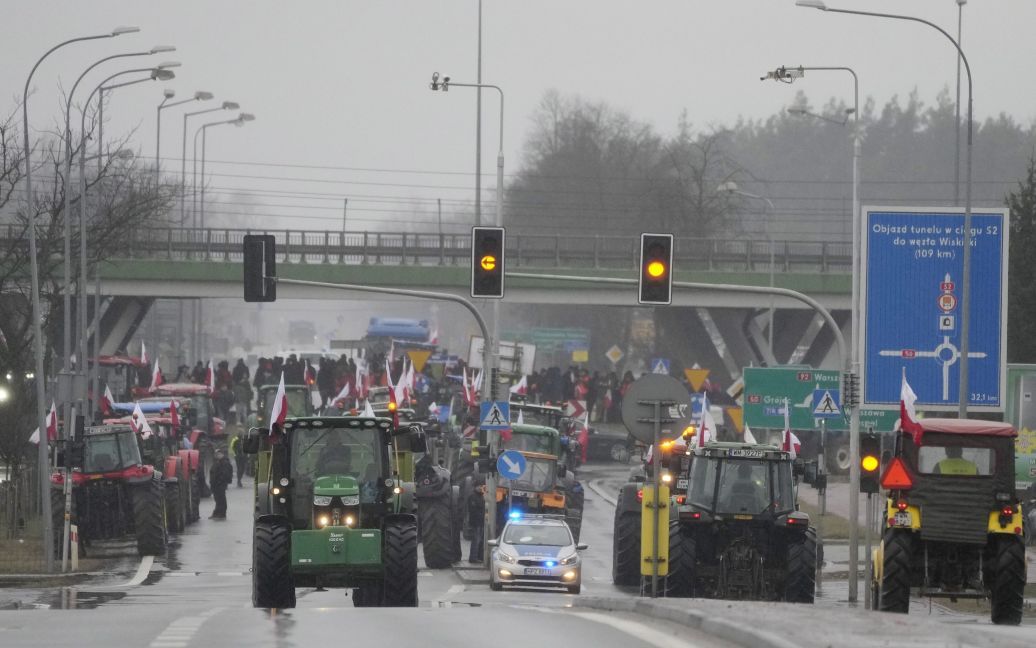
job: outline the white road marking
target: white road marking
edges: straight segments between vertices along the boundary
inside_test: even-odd
[[[123,584],[101,585],[90,587],[81,587],[73,586],[69,589],[79,592],[104,592],[119,591],[139,586],[148,576],[154,564],[154,556],[147,555],[142,557],[136,572],[130,580]]]
[[[617,506],[617,499],[605,493],[599,484],[600,480],[595,479],[588,482],[588,487],[592,490],[611,506]]]
[[[224,608],[214,608],[205,612],[196,615],[179,618],[173,621],[149,644],[149,648],[186,648],[202,625],[211,617],[219,613]]]
[[[526,608],[546,613],[574,615],[587,620],[609,626],[629,636],[658,648],[687,648],[696,644],[687,641],[640,623],[599,613],[565,611],[542,608]]]

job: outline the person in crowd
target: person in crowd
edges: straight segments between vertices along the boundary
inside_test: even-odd
[[[229,446],[229,453],[234,458],[237,486],[239,488],[243,487],[242,478],[245,474],[246,456],[244,449],[244,435],[240,428],[232,439]]]
[[[233,480],[233,468],[228,458],[222,450],[217,450],[215,454],[216,461],[210,470],[210,485],[215,507],[209,519],[225,520],[227,515],[227,508],[226,489]]]
[[[190,378],[191,382],[198,384],[205,384],[205,378],[206,368],[200,359],[192,369]]]
[[[232,379],[235,385],[243,380],[247,382],[250,376],[250,372],[243,359],[239,358],[232,371]]]
[[[321,399],[321,409],[326,408],[329,402],[338,392],[335,391],[336,381],[336,361],[330,360],[326,358],[320,358],[319,367],[317,373],[317,384]]]

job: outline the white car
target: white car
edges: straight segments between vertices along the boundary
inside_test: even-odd
[[[563,587],[573,594],[578,594],[581,589],[581,560],[579,552],[586,549],[588,545],[576,543],[568,526],[563,518],[551,516],[523,515],[513,511],[499,538],[488,542],[492,548],[490,586],[493,591],[499,591],[506,585],[533,587]]]

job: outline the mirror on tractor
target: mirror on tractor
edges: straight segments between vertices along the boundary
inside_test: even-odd
[[[242,445],[244,453],[248,455],[253,455],[258,453],[260,446],[260,436],[263,431],[256,427],[253,427],[249,429],[248,433],[243,441]]]

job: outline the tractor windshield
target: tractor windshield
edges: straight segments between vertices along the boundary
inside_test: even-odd
[[[551,454],[557,456],[558,453],[552,438],[546,434],[535,434],[523,433],[515,431],[509,440],[505,441],[503,445],[505,449],[511,449],[526,452],[535,452],[547,454]]]
[[[308,389],[288,388],[285,391],[285,395],[288,405],[287,417],[303,417],[310,416],[312,412],[311,408],[306,406],[310,404],[310,393]],[[262,407],[265,417],[261,420],[268,421],[271,414],[276,394],[276,388],[262,393],[264,400]]]
[[[211,400],[209,396],[200,394],[191,395],[191,406],[195,414],[195,425],[202,430],[207,430],[210,428],[212,415],[211,408]]]
[[[704,457],[696,457],[691,466],[688,500],[692,505],[721,514],[734,514],[757,515],[768,511],[779,512],[794,509],[794,498],[789,464],[785,462],[739,459],[724,459]]]
[[[545,492],[553,490],[555,481],[556,467],[556,460],[550,459],[527,457],[527,467],[521,477],[515,480],[510,480],[511,487],[536,492]]]
[[[962,476],[988,476],[993,474],[995,466],[995,453],[993,449],[988,447],[971,447],[956,445],[926,445],[919,448],[918,455],[919,472],[926,474]]]
[[[83,460],[83,473],[101,473],[121,470],[141,463],[140,452],[133,432],[128,431],[123,433],[90,435],[86,437]]]
[[[375,427],[365,428],[296,428],[293,434],[292,467],[293,476],[307,480],[324,475],[349,475],[361,482],[373,481],[381,477],[382,453],[381,432]]]

